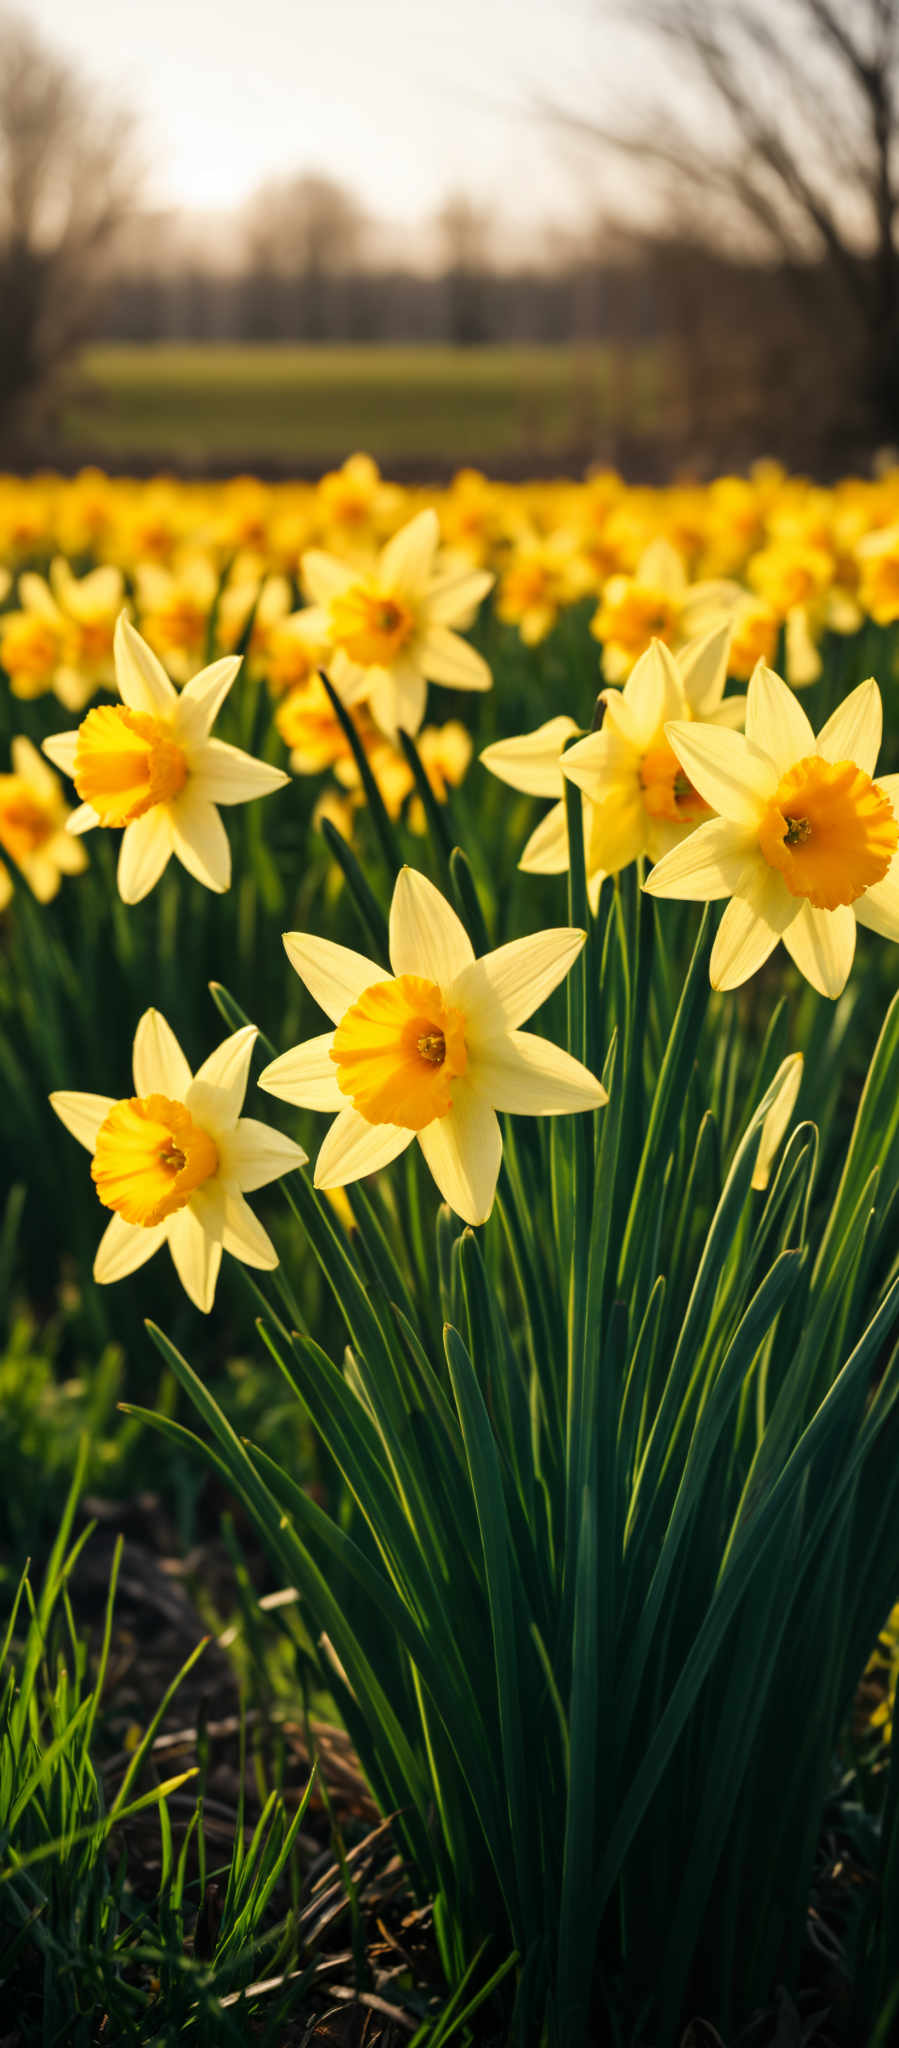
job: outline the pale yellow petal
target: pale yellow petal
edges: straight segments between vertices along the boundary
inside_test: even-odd
[[[518,864],[522,872],[552,874],[567,872],[569,863],[569,851],[566,803],[562,801],[552,806],[527,840]],[[587,800],[582,797],[582,803],[586,805]]]
[[[128,1276],[137,1270],[155,1253],[166,1240],[168,1233],[168,1223],[152,1226],[130,1225],[121,1216],[114,1214],[100,1241],[93,1265],[93,1277],[98,1284],[110,1284]]]
[[[708,719],[719,705],[723,696],[728,674],[728,661],[732,627],[731,621],[727,620],[711,631],[688,641],[678,652],[675,658],[682,688],[694,717]]]
[[[290,780],[285,772],[225,742],[215,739],[206,739],[192,754],[190,765],[191,777],[190,786],[194,799],[207,800],[215,804],[236,805],[267,795],[287,784]]]
[[[442,577],[430,585],[427,595],[427,615],[430,623],[465,628],[474,617],[480,604],[495,582],[495,576],[489,571],[477,571],[458,576]]]
[[[392,898],[389,923],[389,945],[392,968],[395,975],[412,974],[427,977],[445,991],[450,991],[459,975],[474,961],[474,948],[457,914],[429,879],[406,865],[400,870]]]
[[[646,879],[644,886],[650,895],[686,900],[705,901],[733,895],[739,884],[755,843],[754,835],[719,816],[700,825],[658,862]]]
[[[195,744],[207,737],[241,667],[241,656],[227,656],[204,668],[186,683],[178,700],[175,722],[179,736]]]
[[[765,752],[774,762],[780,777],[798,761],[815,754],[816,746],[814,732],[806,714],[793,693],[776,673],[760,661],[754,670],[748,687],[746,717],[746,739]]]
[[[623,700],[632,722],[633,737],[641,747],[648,747],[653,741],[660,727],[668,720],[682,716],[686,708],[684,693],[676,662],[669,650],[661,641],[655,638],[636,662],[624,687]]]
[[[85,803],[76,807],[69,815],[66,821],[66,831],[74,837],[80,836],[100,824],[99,816],[90,805]]]
[[[165,1227],[172,1258],[182,1285],[189,1298],[201,1312],[208,1313],[212,1308],[223,1248],[222,1239],[206,1228],[192,1201],[168,1220]]]
[[[606,1092],[592,1073],[580,1062],[548,1040],[531,1033],[514,1031],[496,1038],[477,1049],[470,1062],[468,1077],[471,1086],[498,1111],[542,1116],[597,1109],[608,1100]]]
[[[49,1095],[50,1104],[68,1131],[93,1154],[98,1130],[115,1103],[115,1098],[95,1094],[70,1091],[55,1091]]]
[[[313,934],[298,932],[289,932],[282,935],[288,959],[316,1002],[336,1025],[366,988],[389,978],[389,970],[348,948]]]
[[[130,709],[156,716],[173,717],[177,704],[177,693],[159,659],[140,634],[132,625],[123,610],[117,621],[114,639],[114,652],[117,684],[123,701]]]
[[[429,1169],[441,1194],[452,1210],[469,1224],[477,1225],[486,1221],[492,1209],[502,1154],[502,1140],[497,1117],[491,1106],[462,1081],[453,1084],[452,1109],[418,1133],[419,1143]]]
[[[42,741],[42,750],[49,760],[65,774],[71,778],[73,773],[78,742],[78,730],[76,729],[49,736]]]
[[[256,1025],[248,1024],[227,1037],[204,1061],[191,1082],[185,1097],[186,1104],[198,1121],[209,1127],[213,1136],[233,1128],[238,1119],[245,1095],[251,1060],[258,1033]]]
[[[132,905],[144,899],[154,887],[168,863],[174,847],[174,833],[171,813],[162,805],[157,805],[143,815],[133,820],[125,827],[120,845],[117,872],[119,894],[124,902]]]
[[[592,866],[601,866],[604,873],[613,874],[628,866],[647,848],[649,819],[636,784],[632,789],[612,792],[594,803],[590,831],[590,858]]]
[[[302,1148],[287,1136],[256,1119],[241,1117],[235,1128],[222,1136],[219,1142],[219,1174],[223,1181],[243,1193],[251,1192],[308,1163],[308,1156]]]
[[[882,881],[867,890],[851,905],[857,922],[885,938],[899,943],[899,854],[893,858],[889,872]]]
[[[224,893],[231,884],[231,852],[226,832],[215,805],[195,791],[189,783],[168,811],[172,832],[172,849],[181,863],[194,878],[216,893]]]
[[[772,758],[741,734],[716,725],[676,722],[666,726],[666,736],[692,785],[713,810],[737,824],[751,826],[757,824],[761,812],[777,785],[778,773]]]
[[[40,754],[29,739],[22,734],[12,738],[10,749],[11,761],[13,772],[22,778],[47,801],[53,802],[61,791],[58,778],[41,758]]]
[[[722,699],[714,709],[705,712],[704,720],[712,724],[737,730],[743,730],[745,723],[747,700],[745,695],[735,694]]]
[[[833,999],[841,994],[849,975],[854,957],[857,927],[852,907],[842,905],[833,910],[818,909],[806,899],[784,935],[784,943],[799,970],[820,994]]]
[[[319,1152],[315,1168],[314,1181],[315,1187],[325,1189],[344,1186],[389,1164],[407,1148],[415,1134],[412,1130],[392,1125],[370,1123],[351,1106],[340,1112],[331,1126]]]
[[[184,1101],[192,1079],[190,1066],[172,1029],[158,1010],[151,1008],[140,1018],[135,1035],[133,1050],[133,1068],[135,1092],[139,1097],[159,1093],[175,1101]]]
[[[394,740],[401,729],[413,736],[418,732],[424,715],[427,696],[427,683],[421,670],[413,660],[399,661],[391,671],[376,669],[367,671],[370,683],[369,708],[380,729]]]
[[[681,593],[686,586],[686,577],[682,558],[671,542],[663,537],[659,537],[648,544],[640,558],[637,569],[637,579],[640,583],[650,585],[674,595]]]
[[[492,673],[485,659],[465,640],[445,626],[435,624],[427,629],[417,645],[417,654],[425,674],[431,681],[451,687],[473,691],[486,691],[492,687]]]
[[[258,1085],[265,1091],[295,1106],[315,1110],[337,1112],[345,1106],[346,1097],[338,1086],[336,1065],[329,1056],[335,1032],[329,1031],[289,1050],[266,1066],[258,1077]]]
[[[377,583],[392,593],[413,597],[421,594],[431,577],[433,561],[440,539],[438,514],[433,508],[427,508],[416,515],[391,538],[382,551],[377,567]]]
[[[715,989],[730,990],[742,985],[766,960],[797,915],[797,900],[790,895],[780,877],[761,860],[743,875],[740,894],[735,895],[725,910],[713,947],[710,965],[710,983]]]
[[[565,743],[580,730],[572,719],[564,714],[547,721],[533,731],[510,739],[493,743],[482,751],[479,758],[490,773],[516,790],[539,797],[558,797],[563,781],[560,760]]]
[[[272,1270],[279,1264],[277,1252],[267,1232],[239,1192],[230,1190],[225,1193],[224,1214],[223,1249],[254,1269]]]
[[[858,685],[835,710],[818,735],[817,752],[829,762],[852,761],[869,776],[874,776],[882,739],[883,711],[880,691],[873,677]]]
[[[795,607],[788,612],[785,623],[785,666],[788,679],[794,688],[806,687],[818,679],[821,673],[821,659],[811,629],[808,614],[804,607]]]
[[[301,562],[301,576],[304,589],[315,607],[326,607],[332,597],[341,593],[358,580],[358,571],[335,557],[321,550],[314,549],[304,552]]]
[[[567,975],[583,946],[587,934],[575,927],[552,928],[525,938],[514,940],[473,962],[457,979],[452,998],[465,1011],[471,1036],[481,1042],[517,1027],[529,1018]]]

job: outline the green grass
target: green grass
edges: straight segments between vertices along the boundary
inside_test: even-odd
[[[620,361],[609,348],[501,347],[462,350],[439,346],[258,346],[155,344],[95,347],[87,350],[61,409],[62,448],[104,457],[177,459],[181,465],[227,458],[242,461],[266,458],[311,465],[342,457],[352,446],[368,449],[382,462],[432,458],[443,462],[553,459],[585,448],[626,409],[633,425],[650,430],[658,416],[661,380],[658,353],[649,348],[627,362],[627,393],[622,393]]]

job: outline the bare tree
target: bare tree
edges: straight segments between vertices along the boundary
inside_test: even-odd
[[[565,124],[615,147],[650,179],[654,172],[675,223],[733,251],[735,242],[791,265],[806,290],[811,262],[827,279],[825,302],[834,303],[833,287],[857,336],[866,395],[876,429],[892,438],[899,436],[899,235],[897,231],[897,151],[899,147],[899,0],[640,0],[627,19],[654,39],[656,61],[647,65],[647,76],[663,80],[664,92],[641,100],[627,125],[566,113]]]
[[[464,192],[449,196],[436,216],[435,224],[444,260],[448,333],[452,342],[462,346],[475,344],[485,339],[487,326],[484,302],[484,280],[491,267],[491,220],[487,209],[476,205]]]
[[[65,58],[58,57],[24,19],[4,12],[0,16],[0,417],[20,414],[87,331],[101,260],[135,204],[139,177],[131,139],[132,127],[124,113],[103,110],[94,91]]]
[[[247,263],[246,304],[250,325],[260,338],[282,330],[286,316],[292,332],[309,341],[331,338],[346,279],[363,262],[368,222],[355,194],[339,182],[319,173],[304,173],[285,180],[268,181],[251,199],[245,213]]]

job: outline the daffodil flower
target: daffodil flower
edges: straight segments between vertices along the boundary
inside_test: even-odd
[[[366,700],[376,723],[392,739],[400,728],[416,734],[424,716],[428,681],[466,690],[489,690],[492,676],[484,659],[451,628],[469,626],[479,603],[494,581],[490,572],[441,573],[435,565],[440,536],[437,512],[426,508],[393,536],[367,573],[320,550],[309,550],[302,558],[302,578],[314,604],[305,612],[306,632],[327,642],[331,649],[330,672],[334,687],[348,706]]]
[[[665,719],[699,717],[730,726],[743,722],[745,697],[722,697],[728,673],[729,627],[726,623],[672,655],[661,642],[655,640],[636,663],[622,691],[606,689],[601,693],[602,726],[570,747],[566,744],[578,730],[572,719],[560,714],[529,734],[493,744],[479,758],[494,775],[528,794],[559,798],[530,835],[518,865],[532,873],[564,873],[570,865],[563,778],[578,784],[584,795],[583,818],[586,873],[590,904],[595,913],[602,881],[644,853],[655,859],[684,836],[708,810],[682,773],[664,734]]]
[[[26,737],[17,735],[11,743],[12,773],[0,775],[0,847],[18,866],[39,902],[49,902],[58,892],[62,876],[82,872],[88,863],[83,847],[67,833],[66,826],[71,813],[64,802],[59,780]],[[8,898],[0,881],[0,906]]]
[[[192,876],[217,893],[228,889],[231,875],[230,846],[216,806],[241,803],[269,793],[289,782],[285,773],[210,735],[212,725],[240,667],[239,657],[226,657],[197,674],[178,694],[151,648],[122,613],[115,634],[116,677],[123,704],[94,707],[76,730],[45,739],[43,752],[72,779],[83,803],[69,818],[67,829],[76,835],[97,826],[124,828],[118,863],[118,888],[125,903],[134,904],[150,893],[173,853]]]
[[[284,1054],[262,1072],[259,1086],[294,1105],[337,1113],[315,1163],[315,1186],[338,1188],[391,1162],[416,1138],[432,1175],[449,1206],[468,1223],[483,1224],[492,1209],[503,1149],[497,1111],[542,1115],[597,1109],[607,1098],[601,1085],[582,1064],[548,1041],[518,1029],[568,972],[584,942],[585,933],[568,927],[539,933],[476,959],[463,925],[441,894],[421,874],[404,867],[398,878],[389,915],[391,974],[361,954],[311,934],[286,933],[284,941],[290,961],[335,1028]]]
[[[65,560],[58,556],[51,562],[48,581],[34,572],[23,572],[19,580],[20,611],[7,614],[0,622],[0,657],[9,674],[12,694],[30,699],[51,689],[69,712],[79,713],[99,688],[111,685],[113,667],[113,628],[123,600],[123,578],[120,569],[108,565],[93,569],[79,579],[75,577]]]
[[[65,1126],[92,1154],[91,1174],[101,1203],[113,1213],[99,1246],[92,1272],[101,1285],[124,1278],[142,1266],[162,1244],[167,1243],[180,1280],[191,1301],[206,1313],[212,1306],[223,1249],[254,1268],[271,1271],[279,1262],[274,1245],[243,1197],[307,1161],[305,1152],[285,1135],[241,1114],[256,1029],[249,1025],[227,1038],[193,1075],[173,1031],[159,1012],[150,1008],[139,1021],[133,1048],[134,1095],[123,1099],[66,1091],[51,1094],[51,1104]]]
[[[745,736],[705,725],[673,723],[666,728],[668,740],[692,785],[717,814],[655,866],[645,885],[653,895],[699,900],[730,899],[717,934],[710,965],[712,985],[725,990],[739,986],[761,966],[781,939],[799,970],[821,994],[835,999],[844,988],[854,957],[857,923],[899,942],[899,774],[873,780],[883,727],[880,693],[873,678],[859,685],[834,712],[817,737],[793,692],[773,671],[760,664],[749,683]]]
[[[606,679],[615,685],[623,682],[652,640],[679,647],[716,624],[728,621],[743,594],[740,585],[725,579],[689,584],[682,557],[667,539],[658,537],[645,549],[633,575],[615,574],[604,585],[600,605],[590,624],[591,634],[603,643],[602,667]]]

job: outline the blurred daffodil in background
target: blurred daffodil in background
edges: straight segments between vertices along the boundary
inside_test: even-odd
[[[38,901],[48,902],[57,894],[63,876],[81,873],[88,864],[83,846],[65,830],[71,813],[63,798],[61,782],[25,736],[14,737],[11,747],[11,773],[0,775],[0,848],[16,864]],[[0,881],[0,906],[9,899],[10,885],[5,868]]]
[[[389,737],[401,728],[414,735],[423,721],[428,681],[466,690],[489,690],[492,678],[485,660],[454,629],[468,627],[494,579],[488,571],[441,571],[437,561],[440,533],[437,513],[430,508],[418,514],[389,541],[367,573],[317,549],[303,555],[303,581],[313,603],[306,613],[307,632],[326,641],[331,651],[328,672],[345,704],[367,703],[376,722]]]
[[[28,700],[52,690],[68,711],[79,711],[101,687],[111,687],[114,678],[113,641],[116,620],[122,606],[124,585],[121,570],[111,566],[97,567],[78,579],[64,559],[57,557],[51,562],[48,580],[32,571],[21,573],[18,585],[20,608],[0,618],[0,662],[7,670],[13,695]]]

